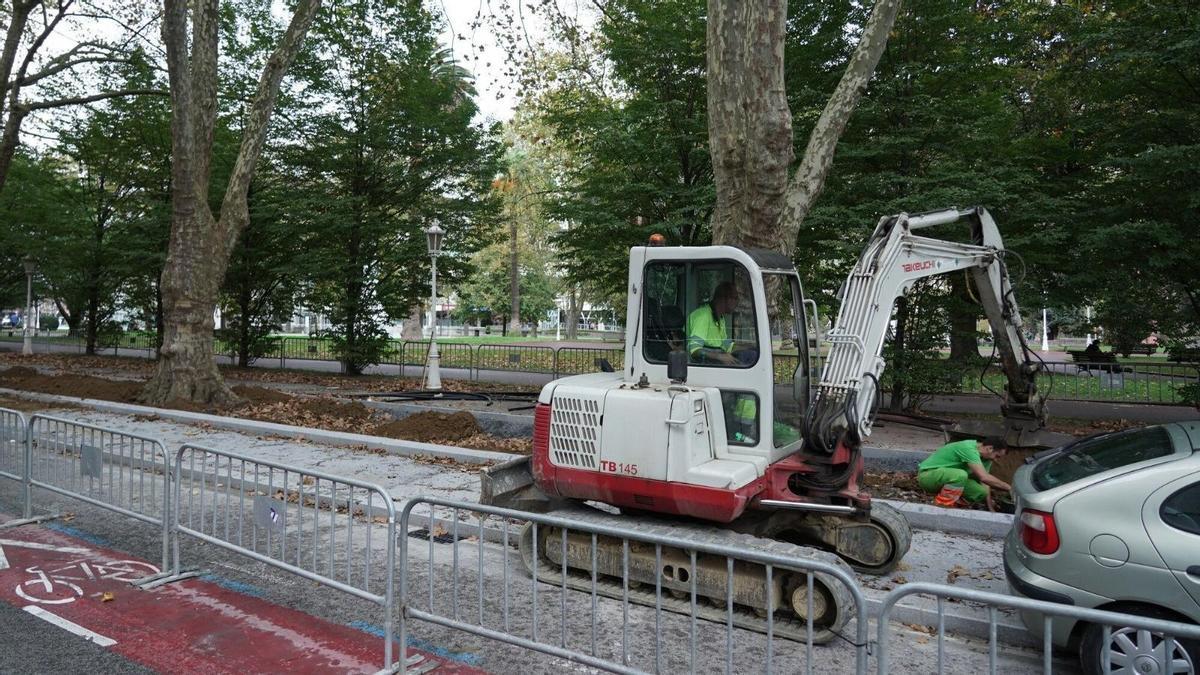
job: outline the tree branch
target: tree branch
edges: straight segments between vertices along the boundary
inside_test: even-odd
[[[823,188],[832,163],[837,144],[884,51],[900,5],[900,0],[877,0],[857,46],[842,77],[812,130],[801,162],[789,185],[785,206],[780,223],[780,231],[784,252],[791,254],[800,227]]]
[[[320,7],[322,0],[300,0],[290,23],[275,50],[268,59],[262,73],[243,133],[243,138],[222,204],[218,226],[222,249],[219,255],[228,256],[249,217],[247,198],[251,178],[266,138],[270,120],[283,76],[300,49],[304,38]]]
[[[44,25],[43,29],[27,50],[25,57],[14,79],[16,83],[24,80],[27,71],[38,51],[52,32],[63,19],[74,0],[60,0],[55,16]],[[15,87],[10,90],[15,102],[19,87]]]
[[[102,92],[86,96],[63,98],[24,104],[20,104],[21,111],[30,112],[38,110],[85,104],[107,99],[129,96],[154,95],[161,96],[168,96],[168,92],[158,89],[124,89]]]
[[[6,89],[14,87],[25,87],[79,65],[87,63],[113,63],[130,64],[134,62],[129,59],[113,56],[88,56],[64,61],[60,61],[53,65],[49,65],[41,70],[17,80],[7,83]]]

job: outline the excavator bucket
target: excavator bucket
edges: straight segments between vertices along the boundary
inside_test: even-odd
[[[480,503],[483,504],[522,511],[543,513],[563,504],[563,500],[550,497],[540,490],[534,482],[531,465],[531,458],[527,456],[511,460],[482,469],[480,476]]]

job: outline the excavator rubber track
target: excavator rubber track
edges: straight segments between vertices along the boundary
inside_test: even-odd
[[[853,519],[838,515],[811,512],[780,510],[768,512],[751,512],[729,526],[733,529],[764,539],[798,543],[807,546],[815,545],[840,557],[858,572],[877,576],[887,574],[894,570],[911,546],[912,536],[911,526],[901,513],[886,503],[875,501],[871,504],[869,519]]]
[[[693,541],[731,547],[737,550],[774,554],[798,560],[816,560],[842,569],[853,579],[855,574],[841,558],[826,551],[712,527],[643,517],[635,519],[580,505],[554,509],[550,514],[583,523],[619,527],[631,533],[676,537]],[[654,582],[629,583],[627,590],[621,577],[597,572],[594,585],[591,567],[573,567],[568,563],[565,586],[576,590],[618,600],[626,598],[632,603],[690,616],[693,612],[690,586],[671,588],[664,582],[657,598]],[[772,583],[785,589],[784,593],[772,593],[772,600],[782,606],[773,613],[769,627],[765,609],[734,602],[731,624],[739,628],[775,636],[802,642],[807,641],[807,620],[787,608],[788,588],[807,599],[807,574],[774,567]],[[824,644],[838,637],[855,613],[854,600],[846,586],[832,576],[818,572],[813,575],[814,596],[822,598],[819,603],[814,600],[814,614],[822,614],[820,619],[814,617],[812,643]],[[537,525],[537,551],[534,547],[534,525],[528,522],[522,532],[519,547],[528,571],[540,581],[559,587],[563,586],[562,530],[546,525]],[[727,593],[701,594],[698,588],[695,609],[696,618],[719,624],[730,622]],[[766,596],[766,572],[764,566],[739,561],[739,578],[746,579],[746,566],[753,565],[762,580],[762,594]],[[615,546],[624,553],[622,543],[597,535],[597,547]],[[585,530],[572,530],[567,533],[586,535],[589,549],[592,536]],[[664,545],[661,550],[662,557],[669,557],[672,550]],[[726,564],[724,556],[706,556],[721,559],[722,570]]]

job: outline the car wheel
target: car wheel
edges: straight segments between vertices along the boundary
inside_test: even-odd
[[[1171,668],[1167,667],[1166,638],[1160,633],[1123,626],[1113,626],[1108,641],[1108,672],[1112,675],[1197,675],[1200,664],[1196,659],[1200,652],[1194,643],[1171,641]],[[1098,624],[1089,624],[1084,631],[1080,645],[1080,658],[1084,673],[1091,675],[1102,675],[1105,671],[1105,650],[1103,626]]]

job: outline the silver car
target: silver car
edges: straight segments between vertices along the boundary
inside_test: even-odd
[[[1200,422],[1184,422],[1143,428],[1091,437],[1033,457],[1015,473],[1013,488],[1016,511],[1015,523],[1005,542],[1005,569],[1010,592],[1023,597],[1200,624],[1200,451]],[[1112,673],[1200,673],[1200,644],[1173,641],[1172,667],[1168,669],[1163,636],[1116,625],[1109,638],[1108,667]],[[1054,645],[1078,650],[1085,673],[1105,673],[1102,626],[1055,617],[1052,626]],[[1026,626],[1040,636],[1044,617],[1032,612],[1021,615]]]

